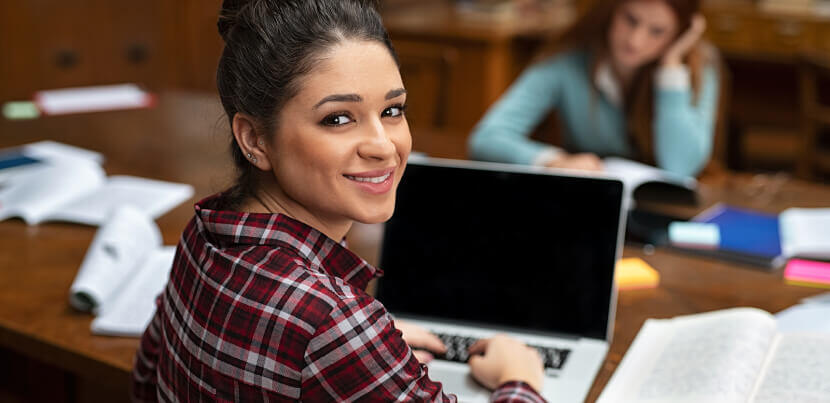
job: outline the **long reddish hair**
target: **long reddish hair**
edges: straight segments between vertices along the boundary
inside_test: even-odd
[[[572,49],[587,49],[591,55],[590,77],[594,76],[600,61],[608,58],[610,54],[608,37],[614,15],[622,4],[633,0],[593,0],[591,6],[587,8],[571,27],[563,33],[556,34],[543,46],[537,60],[545,59]],[[624,90],[624,104],[628,138],[639,160],[653,165],[655,161],[654,152],[652,123],[654,112],[654,75],[660,61],[659,57],[654,61],[641,67]],[[714,55],[709,46],[701,41],[694,46],[684,58],[684,63],[690,68],[693,98],[696,102],[700,90],[703,67]],[[681,35],[689,29],[693,16],[700,11],[700,0],[651,0],[664,2],[674,12],[678,25],[677,35]],[[598,89],[594,88],[594,100]]]

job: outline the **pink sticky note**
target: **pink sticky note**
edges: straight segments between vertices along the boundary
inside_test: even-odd
[[[830,284],[830,263],[796,259],[791,259],[787,265],[783,276],[788,280],[799,282],[805,282],[825,284]]]

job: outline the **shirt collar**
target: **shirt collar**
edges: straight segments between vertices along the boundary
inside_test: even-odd
[[[594,75],[594,83],[597,88],[605,97],[610,103],[616,106],[622,106],[622,90],[619,81],[613,73],[611,66],[607,61],[601,61],[598,65]]]
[[[359,289],[365,289],[369,281],[382,275],[382,271],[372,266],[345,247],[345,242],[338,243],[317,230],[301,222],[282,214],[258,213],[246,213],[234,211],[211,209],[223,195],[217,194],[204,199],[195,204],[197,225],[219,246],[223,248],[246,245],[265,245],[288,248],[295,251],[314,269],[343,279]]]

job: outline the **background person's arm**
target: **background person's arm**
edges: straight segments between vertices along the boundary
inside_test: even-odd
[[[711,155],[719,91],[719,79],[716,66],[710,65],[705,67],[702,76],[701,90],[696,103],[693,103],[693,95],[689,80],[689,72],[685,66],[677,66],[665,68],[658,72],[655,100],[654,136],[655,157],[658,167],[678,174],[694,176],[705,166]]]
[[[688,68],[681,62],[683,58],[700,40],[706,29],[706,19],[702,14],[698,14],[693,17],[689,28],[677,38],[666,51],[661,62],[662,67],[657,73],[655,91],[655,113],[653,125],[655,156],[658,167],[683,175],[694,176],[705,166],[711,155],[719,92],[719,79],[716,67],[711,64],[704,67],[699,97],[694,105]]]
[[[558,58],[533,65],[526,70],[488,111],[474,129],[468,144],[470,157],[479,160],[523,164],[537,164],[539,158],[549,158],[555,155],[559,150],[547,144],[535,141],[529,138],[533,131],[552,109],[556,107],[561,92],[560,87],[564,66]]]

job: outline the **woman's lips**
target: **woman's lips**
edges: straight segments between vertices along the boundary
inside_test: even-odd
[[[351,174],[343,174],[343,176],[351,181],[364,191],[373,194],[382,194],[391,190],[394,180],[395,167],[385,169]]]

